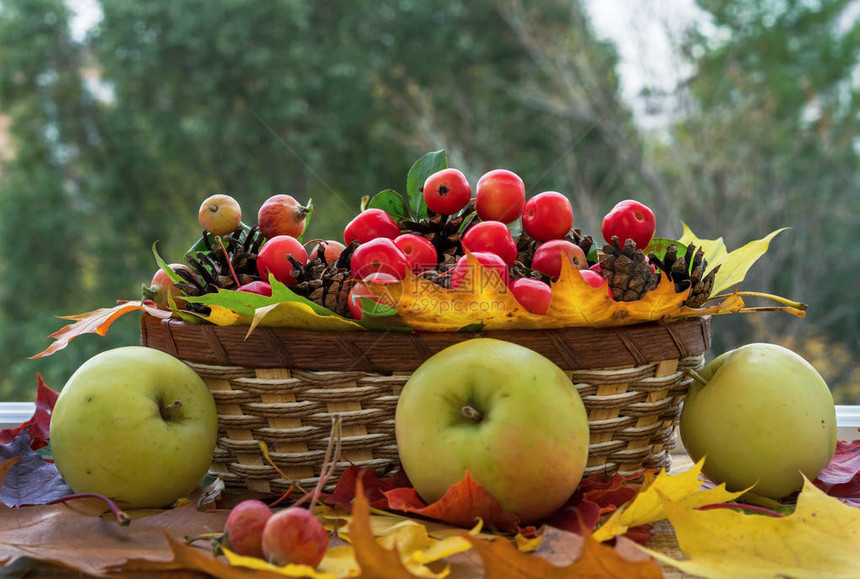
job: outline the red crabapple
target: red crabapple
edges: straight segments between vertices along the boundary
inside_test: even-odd
[[[347,302],[350,313],[353,319],[360,320],[363,316],[363,306],[361,298],[368,298],[379,303],[384,303],[380,299],[371,292],[366,283],[382,284],[395,283],[401,281],[392,275],[386,273],[376,272],[369,275],[362,280],[363,284],[358,282],[354,283],[349,293]],[[385,304],[393,307],[395,304]]]
[[[530,198],[525,204],[522,219],[523,228],[530,237],[540,242],[555,239],[561,239],[567,236],[573,225],[574,218],[571,204],[567,197],[560,193],[552,191],[547,191]]]
[[[548,284],[540,280],[528,278],[520,278],[511,282],[509,287],[518,303],[531,313],[539,315],[545,315],[549,308],[552,297],[552,289]]]
[[[306,509],[293,506],[276,512],[267,522],[263,530],[262,547],[264,558],[270,563],[281,566],[290,564],[305,565],[315,568],[320,564],[328,547],[329,539],[328,534],[319,519]]]
[[[310,206],[303,206],[292,196],[285,194],[278,194],[270,197],[262,204],[258,212],[258,225],[263,236],[268,239],[280,235],[288,235],[298,238],[304,232],[307,216],[311,210]]]
[[[525,188],[522,179],[514,172],[503,169],[496,169],[484,174],[479,180],[476,186],[476,211],[480,219],[484,221],[494,220],[509,223],[514,221],[521,215],[525,201]]]
[[[517,257],[517,248],[516,243],[507,226],[499,221],[482,221],[469,228],[463,235],[461,241],[463,248],[473,252],[486,252],[495,253],[509,266],[513,264]]]
[[[386,211],[376,208],[365,209],[348,223],[344,230],[344,241],[347,246],[355,240],[362,244],[379,237],[393,239],[400,235],[400,227]]]
[[[226,548],[240,555],[261,558],[263,557],[262,536],[267,522],[273,515],[272,511],[268,505],[257,499],[246,499],[235,505],[231,510],[225,522],[224,535],[222,541]]]
[[[408,259],[401,249],[390,239],[382,237],[371,240],[358,246],[352,255],[350,261],[352,277],[359,280],[363,279],[370,274],[376,272],[382,272],[387,273],[401,280],[405,277],[408,267]]]
[[[569,260],[577,269],[584,269],[588,267],[585,254],[581,247],[569,241],[561,239],[546,241],[537,247],[532,260],[532,269],[550,277],[554,280],[558,279],[561,272],[563,256]]]
[[[304,266],[308,260],[306,250],[298,240],[291,236],[281,235],[272,238],[263,243],[257,257],[257,270],[263,280],[268,280],[270,273],[280,282],[286,285],[295,285],[296,281],[292,274],[295,266],[287,257],[291,256]]]
[[[472,254],[485,271],[477,270],[472,270],[466,255],[462,256],[452,270],[451,281],[451,288],[455,289],[462,285],[468,276],[474,282],[470,285],[475,288],[481,288],[483,283],[490,283],[490,278],[485,275],[486,270],[495,271],[501,278],[506,287],[509,282],[509,273],[507,264],[499,256],[494,253],[486,252],[474,252]]]
[[[625,200],[616,204],[613,208],[604,218],[602,224],[602,234],[606,243],[611,243],[612,237],[617,236],[619,245],[623,248],[627,238],[634,240],[637,248],[644,251],[653,237],[656,230],[656,218],[650,208],[635,200]]]
[[[406,255],[410,271],[416,274],[419,274],[435,267],[438,261],[438,253],[435,246],[427,238],[414,234],[403,234],[394,239],[394,244]]]
[[[464,174],[457,169],[447,168],[434,173],[427,178],[423,186],[423,196],[427,208],[435,213],[443,215],[453,215],[465,207],[471,199],[471,188]]]

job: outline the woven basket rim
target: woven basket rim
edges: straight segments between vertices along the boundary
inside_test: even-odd
[[[319,371],[391,373],[413,371],[427,358],[446,347],[475,337],[494,338],[513,342],[535,350],[567,370],[580,370],[636,366],[662,360],[686,358],[704,353],[710,346],[710,316],[694,317],[665,323],[655,322],[601,328],[579,327],[539,330],[499,330],[476,332],[340,332],[307,330],[278,327],[257,327],[248,335],[249,326],[220,326],[189,323],[175,318],[160,319],[144,312],[141,321],[141,345],[157,348],[188,362],[226,367],[303,369]]]

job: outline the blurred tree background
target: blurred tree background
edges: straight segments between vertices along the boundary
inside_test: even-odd
[[[859,220],[856,71],[859,27],[844,17],[851,1],[699,1],[709,18],[689,29],[676,47],[695,71],[675,90],[671,123],[660,136],[640,129],[620,95],[617,47],[597,36],[581,0],[392,1],[114,0],[100,2],[102,18],[83,40],[71,36],[71,12],[62,0],[0,0],[0,117],[6,119],[7,144],[0,144],[0,225],[7,239],[0,261],[0,400],[31,400],[37,371],[57,390],[77,366],[97,351],[138,342],[137,316],[120,319],[105,337],[85,336],[44,361],[26,359],[49,345],[48,335],[65,323],[57,318],[137,298],[154,271],[153,241],[167,261],[178,261],[199,235],[196,210],[206,196],[223,191],[239,199],[249,222],[264,199],[277,192],[314,200],[315,210],[307,236],[338,238],[364,196],[386,188],[404,189],[407,169],[422,153],[443,148],[473,184],[485,171],[503,166],[523,176],[529,196],[544,190],[560,190],[572,198],[578,227],[598,238],[601,216],[622,198],[637,198],[654,208],[661,237],[679,237],[683,220],[701,237],[724,237],[730,250],[786,225],[744,287],[791,297],[811,304],[806,321],[775,313],[714,319],[714,353],[754,340],[783,343],[806,355],[829,380],[839,403],[860,403],[860,379],[854,361],[860,348],[860,314],[851,297],[860,251],[852,242]]]

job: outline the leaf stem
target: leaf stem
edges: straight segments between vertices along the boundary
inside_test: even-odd
[[[711,297],[707,300],[709,301],[728,298],[735,295],[739,296],[758,297],[772,300],[792,308],[804,311],[808,309],[808,305],[804,303],[795,301],[779,296],[763,292],[749,291],[738,291],[731,294],[723,294]]]
[[[49,505],[64,503],[73,500],[85,498],[94,498],[103,501],[108,507],[113,514],[117,521],[122,526],[127,526],[131,523],[131,518],[117,506],[115,502],[103,495],[96,493],[79,493],[70,495],[48,502]]]
[[[698,510],[709,510],[721,508],[736,509],[747,511],[770,516],[777,518],[784,518],[784,515],[769,509],[760,506],[731,503],[716,503],[699,507]]]

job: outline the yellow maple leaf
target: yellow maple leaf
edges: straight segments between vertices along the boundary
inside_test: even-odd
[[[368,284],[369,290],[378,298],[393,306],[403,321],[418,331],[457,331],[465,327],[474,326],[487,330],[522,329],[544,329],[577,326],[618,326],[658,320],[679,312],[690,291],[675,293],[673,283],[664,276],[657,288],[649,292],[641,299],[634,302],[622,302],[611,299],[605,286],[596,288],[589,285],[574,266],[567,260],[562,260],[562,271],[557,281],[552,283],[553,297],[546,316],[532,314],[520,305],[498,274],[483,267],[472,254],[467,254],[469,275],[465,276],[463,284],[455,289],[446,289],[425,279],[409,274],[401,283],[379,284]]]
[[[687,508],[695,508],[706,505],[731,501],[739,497],[746,491],[734,492],[726,491],[724,483],[712,489],[700,490],[701,482],[699,478],[704,462],[703,458],[691,468],[677,475],[669,475],[663,469],[648,486],[643,488],[629,504],[613,512],[609,519],[597,529],[593,535],[596,540],[605,541],[626,532],[629,528],[654,522],[666,518],[663,496],[677,502],[682,502]]]
[[[714,579],[745,577],[841,578],[860,578],[860,509],[848,506],[825,494],[806,478],[794,513],[783,518],[744,514],[725,509],[701,511],[665,496],[662,500],[664,509],[675,530],[679,545],[689,560],[680,561],[643,547],[639,547],[654,557],[687,573]]]

